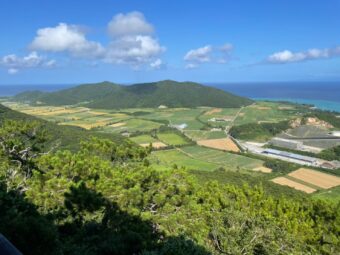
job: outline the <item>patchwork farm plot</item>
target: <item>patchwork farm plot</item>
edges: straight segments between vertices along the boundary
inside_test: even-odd
[[[335,177],[331,175],[306,169],[300,169],[292,173],[281,176],[276,172],[265,166],[263,160],[251,158],[245,154],[241,155],[235,153],[240,153],[239,147],[227,136],[230,127],[250,123],[281,122],[279,121],[294,119],[301,115],[304,110],[295,105],[280,103],[260,102],[246,107],[229,109],[202,107],[192,109],[186,108],[164,108],[160,109],[144,108],[112,110],[92,109],[76,106],[59,107],[43,106],[31,106],[24,104],[5,102],[6,105],[16,110],[48,120],[56,122],[61,125],[72,125],[94,130],[99,132],[118,133],[127,133],[132,141],[144,147],[151,145],[155,149],[148,158],[154,167],[161,169],[176,166],[194,170],[212,172],[220,168],[230,173],[246,173],[252,176],[260,176],[266,181],[270,180],[274,183],[321,197],[330,197],[340,193],[339,177]],[[328,129],[301,126],[288,130],[286,136],[308,137],[310,135],[327,135]],[[318,146],[327,148],[332,145],[319,143]],[[314,141],[307,141],[306,143],[314,144]],[[197,145],[193,145],[196,141]]]
[[[239,148],[231,138],[227,137],[228,138],[215,139],[201,140],[197,141],[197,144],[203,146],[220,150],[230,151],[235,152],[240,152],[240,150]]]
[[[199,146],[188,146],[180,149],[183,153],[191,157],[202,160],[219,165],[220,166],[224,167],[229,170],[236,170],[241,169],[252,170],[259,167],[263,166],[263,160],[254,159],[241,155],[234,154],[213,149],[203,147]]]
[[[184,134],[192,140],[196,141],[200,140],[213,139],[225,138],[226,136],[225,132],[223,131],[213,131],[195,130],[184,130]]]
[[[235,122],[236,125],[239,125],[251,123],[259,123],[257,124],[263,123],[278,122],[280,121],[292,119],[300,116],[301,109],[289,104],[278,103],[266,102],[255,102],[257,103],[243,108],[236,119]]]
[[[167,144],[172,145],[184,145],[188,143],[183,137],[178,134],[169,132],[165,132],[167,133],[157,133],[157,136],[159,140]]]
[[[331,189],[335,187],[340,186],[340,177],[335,176],[330,174],[323,173],[315,170],[305,168],[301,168],[297,170],[290,173],[286,176],[273,179],[272,181],[280,185],[284,185],[307,193],[311,193],[315,192],[319,190],[326,190]]]

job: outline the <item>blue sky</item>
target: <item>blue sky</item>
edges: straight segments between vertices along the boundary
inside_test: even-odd
[[[260,1],[242,0],[235,1],[209,0],[135,1],[121,0],[80,1],[2,0],[0,6],[0,31],[2,35],[0,42],[0,84],[67,83],[96,82],[105,80],[128,83],[160,80],[164,79],[187,80],[202,82],[298,81],[340,81],[340,0],[323,1],[313,0],[284,0]]]

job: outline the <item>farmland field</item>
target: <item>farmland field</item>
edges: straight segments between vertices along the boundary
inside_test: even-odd
[[[199,146],[190,146],[181,148],[182,151],[194,158],[200,159],[209,162],[217,164],[220,166],[224,167],[228,170],[235,170],[242,169],[251,170],[257,167],[262,166],[264,162],[260,160],[246,157],[246,156],[234,154],[213,149],[203,147]]]
[[[321,188],[326,189],[332,188],[340,185],[340,177],[335,176],[328,174],[322,173],[314,170],[303,168],[301,168],[289,174],[289,176],[294,177],[294,178]]]
[[[302,184],[289,179],[285,177],[278,177],[272,180],[272,181],[277,184],[287,186],[293,188],[297,190],[302,191],[309,194],[314,192],[317,190],[315,189]]]
[[[184,131],[185,135],[189,137],[191,139],[195,141],[209,139],[214,139],[225,138],[226,136],[225,132],[223,131],[212,131],[194,130],[187,130],[189,131]]]
[[[172,133],[169,132],[165,133],[158,133],[157,136],[159,140],[167,144],[172,145],[182,145],[187,144],[187,141],[181,136],[175,133]]]
[[[157,142],[158,140],[154,138],[150,135],[141,135],[133,137],[132,137],[129,139],[138,144],[143,144],[148,143]]]
[[[229,138],[216,139],[212,139],[204,140],[197,141],[197,144],[203,146],[220,150],[223,150],[236,152],[240,152],[240,150],[238,147],[231,138],[227,137]]]
[[[236,119],[235,122],[236,125],[240,125],[250,123],[256,123],[277,122],[292,119],[299,116],[298,114],[301,110],[296,108],[295,106],[290,105],[281,103],[263,102],[256,102],[258,103],[243,108],[241,112]]]
[[[185,167],[189,169],[194,170],[212,171],[220,167],[216,164],[209,162],[207,162],[203,160],[192,158],[181,152],[175,149],[171,149],[173,150],[159,151],[153,152],[151,156],[150,157],[151,162],[154,164],[164,166],[171,167],[176,164],[180,167]]]
[[[248,155],[225,152],[229,149],[234,152],[241,153],[236,145],[227,138],[228,126],[236,126],[248,123],[257,123],[276,122],[297,118],[306,110],[297,106],[283,103],[260,102],[243,108],[211,108],[207,107],[189,108],[172,108],[156,109],[150,108],[114,109],[110,110],[94,109],[76,106],[33,106],[5,101],[4,104],[16,110],[58,123],[60,125],[74,125],[99,132],[110,133],[126,133],[132,141],[144,147],[152,144],[154,150],[148,158],[154,167],[161,169],[171,167],[175,164],[179,167],[185,167],[189,170],[206,172],[210,174],[215,173],[218,168],[226,173],[244,174],[256,178],[260,178],[274,189],[283,190],[291,190],[298,193],[295,189],[309,193],[316,197],[335,199],[336,195],[340,193],[340,188],[320,182],[320,176],[313,179],[309,174],[309,179],[304,175],[293,173],[283,175],[265,166],[263,160],[249,157]],[[327,136],[327,130],[309,126],[303,126],[286,131],[290,136],[307,137],[311,135],[318,135]],[[329,147],[334,146],[334,141],[303,141],[307,145],[313,145],[317,143],[318,147]],[[204,146],[193,145],[188,141],[192,140]],[[170,146],[179,146],[175,149],[164,148]],[[324,190],[326,186],[331,188]],[[288,136],[282,134],[278,136]]]

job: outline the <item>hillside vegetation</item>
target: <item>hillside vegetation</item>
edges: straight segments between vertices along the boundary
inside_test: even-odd
[[[68,149],[73,151],[79,148],[80,141],[89,139],[92,136],[100,138],[103,138],[122,143],[129,144],[128,140],[117,134],[100,133],[92,131],[86,130],[82,128],[74,126],[61,126],[56,124],[52,122],[46,121],[36,117],[15,111],[8,108],[0,104],[0,124],[7,120],[17,120],[29,122],[34,122],[45,128],[45,130],[48,130],[48,138],[45,142],[45,146],[54,146],[60,149]]]
[[[201,106],[222,107],[226,108],[233,107],[239,107],[251,104],[252,100],[231,94],[221,90],[191,82],[178,82],[168,80],[159,82],[138,84],[127,86],[118,85],[109,82],[81,85],[73,88],[49,93],[37,92],[26,92],[16,95],[13,99],[17,101],[27,101],[36,104],[42,104],[59,106],[60,105],[70,105],[82,103],[83,105],[94,108],[110,109],[119,108],[129,108],[158,107],[162,105],[169,107],[196,107]]]
[[[33,121],[26,116],[4,110],[0,128],[0,230],[23,254],[32,255],[48,254],[87,255],[128,255],[133,254],[162,255],[250,254],[256,255],[277,254],[321,254],[326,255],[339,254],[340,250],[340,203],[324,200],[315,200],[308,197],[273,196],[265,192],[261,185],[224,185],[220,182],[206,180],[201,182],[193,177],[187,170],[176,167],[157,170],[147,159],[150,150],[107,139],[92,138],[81,141],[73,152],[68,150],[49,151],[46,142],[53,142],[55,129],[47,129],[45,123],[37,119]]]

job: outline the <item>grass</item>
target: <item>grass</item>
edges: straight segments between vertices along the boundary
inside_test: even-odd
[[[152,165],[161,166],[171,167],[175,165],[179,167],[185,167],[188,169],[193,170],[212,171],[220,167],[216,164],[197,159],[192,158],[181,152],[175,149],[171,150],[166,150],[153,152],[150,157],[150,161],[154,164]]]
[[[132,137],[129,139],[138,144],[142,144],[149,143],[157,142],[158,140],[152,137],[151,135],[145,134],[146,135],[141,135],[133,137]]]
[[[177,145],[182,145],[187,144],[187,141],[181,136],[175,133],[165,132],[167,133],[158,133],[157,136],[159,140],[167,144],[176,146]]]
[[[216,164],[228,170],[235,171],[239,169],[243,169],[250,170],[254,169],[254,168],[262,166],[264,162],[261,160],[251,158],[244,156],[212,149],[199,146],[190,146],[181,148],[182,151],[195,158]]]
[[[292,119],[299,116],[301,109],[289,104],[278,103],[268,102],[256,102],[256,104],[245,107],[239,115],[235,121],[235,125],[239,125],[251,123],[277,122]]]
[[[223,131],[218,131],[210,132],[212,131],[194,130],[190,130],[184,132],[186,136],[195,141],[209,139],[214,139],[225,138],[226,136],[225,132]]]
[[[324,200],[324,199],[333,201],[338,202],[340,202],[340,186],[333,188],[332,189],[319,191],[313,195],[313,198],[317,199],[321,199]]]
[[[134,119],[130,119],[126,120],[123,121],[124,125],[118,126],[105,126],[100,129],[100,131],[107,132],[121,132],[126,131],[132,133],[140,131],[143,132],[147,132],[156,129],[158,129],[162,124],[157,122],[146,120],[135,118]]]

